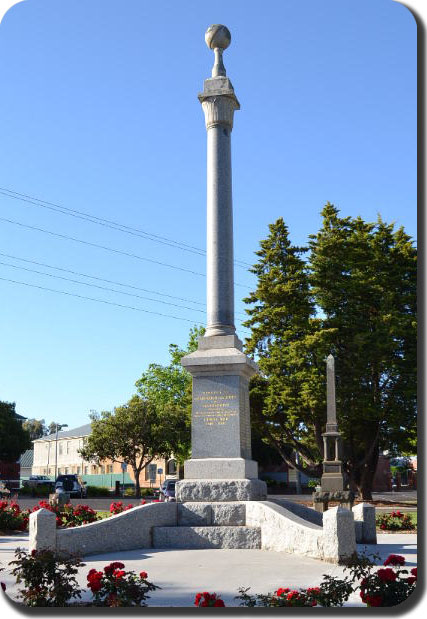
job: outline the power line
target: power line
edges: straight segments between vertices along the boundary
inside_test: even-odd
[[[120,286],[155,294],[169,298],[200,305],[206,307],[203,302],[164,293],[157,291],[115,281],[84,273],[78,272],[72,270],[59,267],[40,262],[19,257],[5,253],[0,252],[0,256],[6,257],[32,264],[45,267],[72,274]]]
[[[172,315],[148,310],[101,299],[86,296],[61,290],[54,289],[12,279],[0,277],[0,280],[6,282],[25,286],[58,294],[69,296],[113,306],[145,313],[162,317],[171,318],[177,320],[188,322],[192,324],[196,324],[200,326],[204,326],[204,324],[196,321]]]
[[[45,267],[63,272],[112,284],[158,295],[199,305],[206,308],[206,304],[200,302],[155,291],[107,279],[71,270],[32,260],[19,257],[2,252],[0,252],[0,256],[7,257],[27,263]],[[55,277],[83,285],[91,285],[83,282],[69,278],[56,276],[43,272],[31,269],[26,269],[12,264],[0,262],[1,264],[44,275]],[[183,306],[178,304],[171,303],[157,299],[153,299],[139,295],[129,295],[136,297],[166,304],[185,309],[197,311],[204,313],[205,310]],[[95,287],[118,293],[122,293],[122,291],[112,289],[105,287],[93,285]],[[247,317],[242,314],[236,313],[236,317],[246,319]],[[122,294],[130,294],[125,292]]]
[[[41,208],[45,208],[55,212],[81,219],[89,222],[116,230],[155,242],[163,244],[202,256],[206,255],[206,251],[202,249],[183,242],[147,232],[141,229],[128,226],[112,220],[101,218],[86,212],[73,209],[51,202],[5,188],[0,187],[0,194]],[[243,268],[252,267],[250,263],[235,259],[235,264]]]
[[[15,225],[28,229],[37,231],[63,239],[69,240],[114,253],[159,265],[195,275],[206,277],[205,274],[182,267],[147,258],[139,255],[91,242],[67,235],[62,234],[26,224],[5,218],[0,218],[0,221],[6,222]],[[250,289],[250,287],[239,283],[235,283],[236,286],[242,287]]]
[[[2,265],[50,277],[78,284],[96,288],[107,291],[121,294],[168,305],[178,308],[205,313],[205,311],[197,308],[193,308],[166,301],[161,300],[123,291],[94,284],[73,279],[58,275],[52,274],[37,270],[0,261],[0,265]]]
[[[204,326],[203,324],[196,321],[157,312],[118,303],[101,299],[89,297],[61,290],[53,289],[29,283],[1,277],[0,280],[12,283],[26,286],[59,294],[70,296],[114,306],[159,316],[170,318]]]

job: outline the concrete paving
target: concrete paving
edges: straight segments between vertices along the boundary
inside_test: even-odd
[[[138,549],[130,551],[90,556],[84,559],[86,565],[82,570],[78,580],[82,588],[86,588],[86,575],[90,568],[101,569],[112,560],[119,560],[125,563],[126,569],[131,569],[138,573],[142,570],[147,571],[149,580],[162,588],[151,595],[149,606],[166,607],[187,607],[193,605],[195,592],[202,591],[216,592],[221,594],[226,606],[238,606],[238,602],[233,598],[238,594],[238,587],[251,587],[251,593],[267,593],[276,590],[279,586],[297,588],[315,586],[321,582],[323,573],[338,576],[343,575],[343,568],[317,560],[280,552],[274,552],[259,550],[171,550]],[[358,545],[358,551],[366,550],[369,555],[375,553],[381,555],[381,562],[391,553],[399,554],[405,557],[410,568],[417,564],[416,534],[379,534],[377,546]],[[14,558],[14,549],[18,546],[28,548],[28,535],[0,536],[0,563],[3,568]],[[6,571],[1,573],[1,579],[6,582],[8,594],[15,599],[17,589],[13,577]],[[359,596],[355,594],[346,605],[352,606],[362,606]],[[86,594],[83,599],[90,599],[90,595]]]

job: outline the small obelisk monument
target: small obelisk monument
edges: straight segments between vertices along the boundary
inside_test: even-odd
[[[342,471],[342,463],[340,459],[339,449],[340,443],[340,434],[338,430],[336,415],[335,384],[335,368],[334,357],[330,354],[327,358],[326,362],[327,368],[327,414],[326,431],[323,435],[324,445],[324,450],[323,473],[321,480],[322,491],[343,491],[344,487],[344,483]]]
[[[215,58],[211,78],[205,79],[203,92],[198,96],[203,108],[207,133],[207,322],[206,335],[199,340],[198,350],[182,358],[182,365],[193,376],[192,423],[192,458],[184,463],[185,477],[177,485],[177,500],[182,502],[195,501],[223,501],[266,499],[266,483],[258,479],[258,464],[251,459],[251,441],[248,381],[257,371],[257,365],[242,352],[242,343],[235,334],[234,315],[234,281],[231,140],[234,114],[240,107],[230,80],[227,76],[223,61],[223,52],[231,42],[230,31],[224,25],[213,25],[205,32],[206,45],[214,51]]]

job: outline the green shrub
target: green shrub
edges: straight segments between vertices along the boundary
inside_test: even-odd
[[[133,488],[125,488],[124,492],[124,496],[130,497],[134,497],[135,495],[135,489]]]
[[[308,488],[316,488],[316,486],[320,485],[320,480],[318,479],[309,479],[307,484]]]
[[[93,486],[89,485],[88,487],[87,485],[87,497],[108,497],[110,496],[110,492],[108,487],[103,487]]]
[[[141,491],[141,497],[152,496],[156,495],[155,494],[155,491],[159,489],[151,488],[142,488]]]
[[[76,577],[79,568],[85,565],[76,557],[67,558],[61,557],[50,551],[38,551],[34,550],[30,553],[18,547],[15,552],[16,560],[9,563],[16,566],[12,571],[17,583],[24,582],[24,588],[19,590],[19,597],[25,606],[38,607],[62,607],[67,606],[72,597],[81,597],[81,592]]]

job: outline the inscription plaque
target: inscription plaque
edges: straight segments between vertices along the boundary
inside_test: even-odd
[[[241,376],[226,375],[226,376],[193,377],[192,439],[192,458],[221,457],[237,457],[250,458],[250,432],[248,390],[247,381]]]

